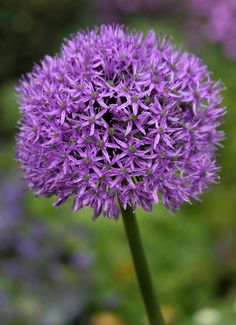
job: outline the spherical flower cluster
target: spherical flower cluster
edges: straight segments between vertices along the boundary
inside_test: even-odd
[[[18,87],[20,108],[22,115],[17,142],[17,158],[21,162],[30,186],[36,195],[57,196],[56,206],[73,197],[73,211],[89,205],[94,209],[94,219],[102,213],[110,218],[119,216],[118,200],[125,209],[128,205],[135,209],[137,205],[150,212],[153,203],[157,203],[161,200],[171,212],[192,198],[197,199],[210,183],[216,182],[218,167],[215,160],[215,150],[220,144],[224,132],[217,129],[226,110],[221,105],[221,83],[212,81],[211,76],[203,62],[194,55],[175,48],[167,37],[157,36],[152,30],[144,37],[142,33],[130,32],[123,27],[111,25],[103,25],[88,32],[79,32],[63,45],[59,54],[53,57],[46,56],[40,65],[36,65],[31,73],[22,79]]]
[[[207,20],[203,26],[203,33],[207,36],[210,41],[215,42],[222,44],[225,53],[228,57],[232,59],[236,59],[236,0],[191,0],[190,3],[192,11],[195,16],[197,15]]]

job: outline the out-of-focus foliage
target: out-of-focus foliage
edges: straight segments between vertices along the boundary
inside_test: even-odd
[[[95,16],[97,21],[102,22],[122,21],[124,18],[128,20],[132,17],[138,14],[143,16],[147,15],[156,19],[170,19],[178,24],[178,29],[182,27],[189,44],[195,49],[200,46],[202,46],[204,41],[215,43],[221,46],[225,56],[234,61],[236,57],[236,4],[235,0],[91,0],[96,13]]]
[[[8,324],[31,325],[34,319],[34,324],[64,324],[76,322],[87,324],[91,314],[102,308],[112,309],[119,305],[119,298],[110,293],[110,298],[103,294],[96,296],[96,287],[100,281],[96,271],[97,267],[97,260],[93,247],[95,240],[93,232],[85,225],[79,225],[72,217],[68,218],[64,215],[59,214],[55,219],[49,219],[34,209],[30,210],[26,203],[25,190],[22,183],[14,176],[9,173],[4,175],[1,171],[0,200],[0,281],[1,286],[0,293],[0,324]]]
[[[1,65],[0,111],[0,266],[0,319],[4,317],[3,325],[27,325],[29,317],[33,317],[33,324],[48,325],[54,324],[71,325],[75,324],[110,325],[148,324],[139,292],[121,219],[117,222],[111,222],[100,219],[93,224],[90,219],[91,211],[84,209],[80,214],[72,214],[68,205],[59,209],[52,208],[52,199],[34,198],[31,193],[23,193],[15,174],[16,164],[14,160],[14,139],[18,115],[14,88],[20,73],[30,71],[34,61],[38,61],[45,53],[54,53],[64,36],[81,27],[85,28],[94,24],[98,14],[88,2],[62,0],[58,1],[2,1],[0,5]],[[202,196],[202,203],[184,207],[174,216],[169,215],[162,207],[156,208],[149,215],[140,210],[137,214],[150,266],[165,316],[169,325],[234,325],[236,317],[236,170],[236,130],[235,126],[236,114],[235,104],[236,98],[236,63],[227,59],[217,45],[198,46],[195,39],[193,48],[208,65],[215,79],[221,78],[226,86],[224,104],[229,108],[224,127],[226,134],[224,146],[220,151],[218,159],[222,167],[221,184],[214,186],[212,191]],[[156,13],[144,10],[145,14],[119,14],[120,21],[145,32],[151,28],[173,35],[175,43],[189,49],[189,37],[180,22],[182,16],[171,16],[167,10],[160,19]],[[73,263],[73,256],[81,257],[84,252],[88,253],[88,268],[82,269]],[[32,249],[32,239],[37,247]]]
[[[37,61],[48,52],[51,52],[57,45],[61,41],[61,37],[66,33],[70,33],[81,27],[82,22],[86,24],[86,15],[89,13],[86,10],[88,2],[84,0],[1,0],[0,5],[0,62],[0,81],[5,79],[31,70],[32,62]]]

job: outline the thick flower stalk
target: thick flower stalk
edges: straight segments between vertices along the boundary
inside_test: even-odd
[[[73,210],[76,211],[85,206],[91,206],[94,210],[94,219],[102,213],[110,218],[119,216],[118,198],[121,205],[125,210],[129,205],[134,211],[137,205],[150,212],[152,205],[162,201],[171,212],[192,199],[199,200],[199,195],[208,188],[209,184],[217,182],[218,167],[215,158],[215,152],[223,136],[223,132],[218,129],[225,111],[221,104],[221,82],[213,82],[205,64],[194,55],[175,48],[168,37],[157,35],[152,31],[145,35],[127,30],[123,27],[112,25],[104,25],[90,31],[77,33],[63,44],[58,55],[53,57],[47,56],[27,76],[22,78],[17,88],[22,117],[19,126],[20,130],[17,137],[17,158],[21,163],[30,187],[36,195],[57,196],[55,206],[73,198]]]

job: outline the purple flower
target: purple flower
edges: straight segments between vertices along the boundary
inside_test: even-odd
[[[205,64],[194,55],[175,48],[167,37],[156,35],[152,30],[145,36],[141,33],[130,32],[123,27],[112,25],[103,25],[88,32],[81,31],[63,44],[60,53],[54,57],[46,56],[40,64],[34,67],[33,72],[22,78],[18,87],[20,108],[22,115],[17,142],[17,158],[21,163],[30,187],[36,195],[57,196],[56,207],[71,198],[75,199],[72,210],[76,211],[85,206],[91,206],[94,210],[94,219],[102,213],[110,218],[119,216],[118,197],[124,209],[128,205],[135,209],[137,205],[150,212],[153,203],[161,201],[171,212],[192,198],[198,200],[201,193],[208,188],[208,184],[217,182],[218,167],[215,158],[215,152],[223,136],[223,131],[218,130],[226,109],[221,106],[221,82],[213,82]]]
[[[0,306],[1,308],[6,305],[7,301],[7,296],[4,291],[1,290],[0,293]]]
[[[1,181],[0,186],[0,230],[7,235],[7,232],[4,232],[4,230],[11,226],[16,226],[23,213],[23,204],[24,190],[23,183],[17,181],[16,175],[12,175],[9,173],[4,173],[0,169],[0,177]]]
[[[91,267],[93,258],[92,259],[92,255],[88,252],[79,251],[75,253],[71,256],[71,263],[74,267],[79,269],[80,270],[87,270]]]
[[[167,14],[172,14],[177,12],[182,2],[175,6],[175,0],[91,0],[95,18],[99,22],[109,22],[120,21],[124,20],[124,15],[131,15],[139,13],[151,14],[152,15],[154,14],[159,16]],[[183,11],[183,7],[182,5],[181,11]]]
[[[220,43],[223,47],[225,53],[228,57],[232,59],[236,59],[236,0],[190,0],[190,8],[194,16],[202,17],[205,21],[203,25],[203,33],[210,41]]]

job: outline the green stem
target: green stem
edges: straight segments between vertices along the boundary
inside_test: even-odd
[[[125,211],[121,205],[120,205],[126,232],[130,248],[132,255],[135,268],[140,288],[146,309],[150,325],[165,325],[165,324],[157,298],[155,294],[147,262],[142,244],[142,242],[135,215],[133,212],[131,207],[127,207]]]

